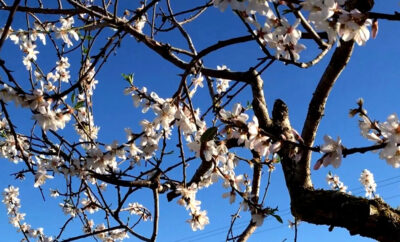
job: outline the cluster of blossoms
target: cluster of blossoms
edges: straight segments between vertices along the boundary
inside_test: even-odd
[[[129,203],[127,207],[124,209],[121,210],[126,211],[130,211],[128,212],[132,215],[137,215],[142,219],[145,221],[153,219],[152,218],[150,211],[145,207],[143,205],[136,202],[133,203]]]
[[[82,107],[76,108],[77,113],[76,118],[77,116],[77,121],[74,125],[76,131],[80,137],[81,142],[82,141],[87,141],[96,140],[100,127],[96,126],[94,122],[93,114],[89,111],[87,107],[83,106]],[[80,102],[84,102],[82,99]]]
[[[359,180],[364,187],[366,192],[365,196],[369,198],[373,198],[378,196],[375,193],[377,184],[375,183],[373,174],[368,170],[366,169],[365,168],[362,172]]]
[[[103,152],[98,145],[95,146],[93,145],[85,150],[87,155],[84,164],[82,168],[87,171],[93,171],[99,174],[107,174],[110,172],[117,170],[117,157],[121,159],[125,159],[126,158],[124,149],[120,148],[115,140],[111,145],[106,145],[106,152]]]
[[[84,193],[86,197],[81,200],[82,207],[82,211],[86,211],[92,214],[96,212],[100,209],[100,205],[96,198],[92,194],[92,193],[88,191],[84,191],[86,192]]]
[[[281,143],[279,142],[273,143],[270,137],[264,134],[263,133],[259,126],[258,120],[256,116],[253,116],[252,121],[247,123],[249,116],[243,112],[246,110],[237,102],[233,107],[232,112],[230,111],[221,110],[220,113],[221,121],[227,123],[225,127],[223,132],[226,133],[227,139],[232,139],[237,140],[237,145],[242,146],[255,151],[263,157],[268,157],[273,154],[280,150]]]
[[[278,18],[270,7],[268,2],[280,2],[271,0],[265,1],[251,0],[245,1],[231,0],[233,1],[223,0],[218,0],[214,1],[214,5],[218,7],[223,11],[230,5],[232,9],[240,12],[240,13],[248,23],[254,25],[256,29],[254,34],[258,37],[262,44],[267,45],[271,48],[276,50],[275,56],[278,58],[292,59],[296,61],[300,58],[299,53],[306,48],[304,45],[297,43],[301,37],[301,30],[296,29],[301,21],[297,20],[292,24],[285,18]],[[257,13],[266,18],[265,24],[260,24],[253,16]]]
[[[54,107],[58,105],[55,104],[51,98],[46,98],[45,93],[43,87],[39,88],[33,90],[32,94],[28,94],[17,92],[14,88],[7,85],[8,84],[3,84],[0,90],[0,100],[7,102],[13,101],[17,106],[28,107],[32,110],[33,114],[32,119],[36,120],[42,129],[46,131],[50,129],[55,131],[59,129],[63,129],[71,117],[70,114],[70,110],[67,108],[63,110]]]
[[[396,114],[388,115],[387,121],[379,124],[379,129],[381,130],[381,134],[386,143],[386,145],[380,153],[380,158],[386,160],[388,164],[389,164],[396,168],[400,167],[400,147],[399,149],[400,141],[400,122]]]
[[[139,153],[146,159],[153,157],[154,153],[158,148],[158,144],[161,138],[170,138],[172,130],[175,124],[181,131],[184,135],[187,141],[191,140],[191,136],[197,129],[204,130],[205,128],[205,122],[200,120],[198,111],[193,113],[189,111],[189,108],[183,105],[177,105],[174,99],[166,99],[160,98],[155,92],[148,93],[146,88],[144,87],[140,90],[134,87],[130,87],[125,90],[126,95],[127,94],[131,93],[134,104],[137,107],[142,106],[142,112],[146,112],[151,108],[156,116],[153,121],[150,121],[145,119],[140,122],[142,129],[142,133],[139,144],[139,147],[136,146],[133,140],[128,142],[129,144],[131,156],[136,157]],[[132,136],[130,131],[127,132],[128,137]]]
[[[322,1],[316,0],[307,0],[302,3],[301,4],[304,10],[309,11],[309,20],[318,30],[325,31],[328,35],[329,42],[332,43],[337,40],[337,36],[341,37],[344,41],[354,40],[359,45],[364,45],[370,36],[368,28],[372,23],[371,19],[367,19],[365,14],[361,13],[358,9],[354,9],[349,12],[344,9],[345,0],[326,0]]]
[[[117,241],[122,241],[129,238],[127,231],[123,229],[113,229],[111,230],[106,227],[103,223],[96,226],[94,222],[91,218],[90,220],[86,219],[85,218],[85,222],[83,226],[83,232],[86,234],[90,234],[94,233],[96,237],[100,240],[104,242]]]
[[[62,82],[68,83],[70,78],[70,74],[68,70],[67,70],[70,66],[69,62],[68,57],[61,57],[59,61],[56,62],[56,69],[55,73],[49,72],[47,75],[47,79],[48,81],[52,79],[55,81],[59,80]]]
[[[18,142],[23,153],[18,149],[17,148],[14,136],[9,132],[9,129],[7,121],[6,121],[4,117],[3,119],[0,123],[2,125],[6,125],[8,126],[2,126],[0,129],[0,133],[1,137],[0,142],[0,157],[3,157],[15,163],[16,164],[21,161],[21,157],[24,155],[26,158],[28,155],[28,150],[30,146],[28,140],[24,137],[20,135],[17,135],[17,142]]]
[[[179,204],[183,206],[188,210],[189,210],[189,215],[192,217],[186,221],[190,224],[193,231],[197,231],[197,229],[203,230],[205,225],[209,224],[209,219],[207,216],[207,211],[203,210],[203,212],[200,207],[201,202],[197,200],[196,199],[196,194],[198,190],[197,185],[193,184],[189,187],[178,187],[177,190],[181,195],[181,197],[178,201],[178,205]]]
[[[330,172],[329,172],[326,178],[328,185],[330,185],[333,190],[336,190],[340,192],[346,193],[348,187],[343,184],[344,183],[340,181],[339,176],[335,175],[334,175]]]
[[[355,109],[350,109],[350,116],[352,117],[357,114],[360,116],[359,124],[360,132],[362,136],[370,141],[374,142],[378,145],[383,145],[379,154],[379,157],[395,168],[400,167],[400,120],[396,114],[390,114],[385,122],[371,121],[370,117],[368,117],[367,112],[363,107],[363,100],[359,99],[357,103],[359,107]],[[329,136],[325,135],[324,139],[325,143],[320,148],[321,152],[325,153],[323,157],[317,161],[313,169],[319,169],[323,165],[325,166],[332,165],[336,168],[340,166],[343,154],[343,146],[340,138],[338,137],[336,141]]]
[[[37,54],[40,52],[36,50],[37,46],[35,43],[38,38],[40,39],[43,45],[46,45],[46,34],[55,33],[55,37],[63,40],[67,47],[71,47],[73,44],[69,37],[71,37],[76,40],[79,40],[79,36],[77,31],[73,29],[74,20],[73,17],[65,18],[60,17],[59,21],[62,26],[58,27],[52,23],[41,23],[35,22],[33,28],[29,31],[9,29],[6,37],[13,41],[15,45],[19,45],[20,49],[25,55],[23,58],[23,63],[27,70],[32,70],[32,61],[37,61]],[[0,33],[1,35],[4,29],[0,29]]]
[[[19,210],[21,206],[19,196],[19,188],[11,186],[4,189],[2,194],[3,198],[2,202],[6,205],[10,223],[27,237],[30,238],[35,239],[42,242],[51,242],[55,240],[51,237],[46,237],[43,232],[43,228],[34,229],[28,224],[22,221],[25,219],[25,214],[20,212]]]
[[[74,217],[80,212],[78,208],[76,208],[72,202],[68,200],[65,200],[64,203],[59,203],[59,205],[64,213],[64,214],[69,216]]]
[[[68,17],[70,18],[60,18],[60,20],[61,26],[59,27],[54,26],[53,29],[53,30],[56,34],[56,38],[61,38],[67,46],[68,48],[72,46],[73,44],[69,37],[71,37],[76,41],[80,40],[79,39],[79,36],[77,32],[77,31],[74,30],[72,26],[74,23],[74,18],[72,17]]]
[[[172,129],[176,125],[182,133],[189,148],[195,152],[198,157],[203,157],[208,163],[217,156],[219,151],[222,153],[227,153],[227,149],[223,143],[218,148],[213,139],[203,143],[200,139],[207,129],[205,122],[200,119],[198,110],[191,112],[189,108],[185,105],[179,105],[172,99],[166,99],[160,98],[155,92],[148,93],[146,88],[139,89],[132,86],[125,90],[126,95],[131,93],[134,104],[137,107],[142,106],[142,112],[146,112],[151,108],[156,116],[153,121],[143,120],[139,123],[142,127],[142,133],[138,146],[135,145],[135,138],[131,130],[126,129],[128,140],[127,147],[129,148],[131,157],[137,162],[142,158],[147,159],[153,157],[154,153],[158,148],[158,144],[161,138],[170,138]],[[209,222],[206,211],[200,209],[200,202],[194,198],[199,187],[205,187],[219,179],[216,172],[210,172],[204,175],[202,181],[198,184],[192,184],[189,188],[182,187],[177,189],[181,194],[181,199],[177,202],[187,208],[190,212],[191,219],[187,221],[195,232],[198,229],[202,230]],[[197,80],[193,79],[194,87],[192,91],[192,95],[195,93],[198,86],[202,87],[202,79],[200,75]]]
[[[362,136],[371,141],[375,142],[379,144],[385,143],[386,144],[379,154],[380,158],[386,160],[388,164],[396,168],[400,167],[400,122],[396,114],[392,114],[388,116],[387,121],[382,123],[376,122],[372,122],[366,114],[366,110],[364,110],[364,114],[360,114],[361,119],[359,122],[359,126]]]
[[[302,34],[298,27],[301,21],[300,18],[296,19],[293,24],[289,23],[288,19],[274,13],[268,3],[279,4],[287,4],[291,11],[297,11],[294,6],[283,1],[271,0],[262,1],[256,0],[248,0],[244,1],[238,0],[218,0],[213,3],[223,12],[229,6],[234,10],[239,12],[249,24],[255,26],[255,34],[264,45],[268,45],[271,48],[276,50],[275,57],[289,59],[296,61],[300,58],[299,53],[306,48],[304,45],[298,43]],[[329,44],[333,44],[337,39],[338,35],[344,41],[354,40],[359,45],[364,45],[370,36],[368,28],[371,24],[371,20],[367,19],[366,15],[355,9],[345,11],[345,0],[305,0],[300,4],[302,9],[308,11],[308,21],[314,25],[317,30],[322,30],[328,34]],[[253,17],[256,13],[266,18],[264,25],[260,23]],[[378,29],[373,29],[375,35]]]
[[[107,227],[103,224],[99,224],[94,228],[94,232],[97,232],[96,237],[100,239],[100,240],[104,242],[115,241],[122,241],[125,239],[129,238],[127,231],[123,229],[116,229],[106,232],[99,232],[102,231],[107,230]]]
[[[143,12],[138,18],[136,14],[140,13],[140,11],[142,11],[144,7],[144,5],[142,5],[134,11],[132,12],[129,10],[125,10],[122,18],[119,18],[120,21],[127,23],[131,22],[131,18],[130,20],[129,18],[134,16],[136,19],[133,23],[133,28],[140,33],[142,33],[144,27],[147,22],[147,18],[145,13]],[[133,15],[131,14],[134,13]]]
[[[47,167],[51,166],[54,169],[52,170],[56,170],[57,169],[58,161],[53,162],[55,163],[49,162],[46,161],[48,160],[37,158],[37,169],[35,173],[35,180],[34,187],[38,187],[44,184],[46,180],[46,179],[50,179],[55,178],[52,176],[47,174]]]

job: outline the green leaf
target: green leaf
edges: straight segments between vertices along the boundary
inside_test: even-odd
[[[281,161],[281,157],[277,154],[275,153],[273,157],[273,162],[276,163],[280,163]]]
[[[83,54],[88,54],[89,50],[88,52],[88,48],[87,48],[82,45],[82,50]]]
[[[121,74],[124,79],[129,83],[131,84],[129,85],[133,85],[134,75],[133,73],[127,74],[121,73],[123,74]]]
[[[80,108],[84,106],[85,101],[81,101],[77,103],[74,108],[76,109]]]
[[[6,138],[7,136],[4,130],[2,130],[1,132],[0,130],[0,135],[2,138]]]
[[[245,109],[248,110],[252,109],[253,107],[252,108],[252,103],[249,101],[247,101]]]
[[[85,37],[78,31],[76,31],[77,34],[82,41]]]
[[[74,91],[71,96],[71,103],[74,104],[76,100],[76,95]]]
[[[208,128],[203,134],[200,139],[201,142],[206,142],[214,139],[217,133],[218,129],[217,127],[210,127],[212,128]]]
[[[283,223],[283,222],[282,218],[278,215],[274,214],[271,214],[278,222]]]
[[[294,11],[290,9],[287,9],[282,11],[284,16],[285,15],[286,15]]]

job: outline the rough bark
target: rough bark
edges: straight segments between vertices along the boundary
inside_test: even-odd
[[[291,193],[291,209],[292,213],[295,217],[313,224],[323,224],[331,226],[330,231],[334,227],[342,227],[347,229],[351,235],[357,234],[375,239],[379,241],[400,241],[400,211],[392,208],[380,199],[369,200],[361,197],[356,197],[343,193],[335,191],[317,190],[306,188],[296,188]]]

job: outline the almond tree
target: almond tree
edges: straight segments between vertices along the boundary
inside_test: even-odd
[[[34,228],[26,223],[19,197],[19,189],[12,185],[4,189],[2,202],[6,205],[10,223],[28,240],[49,241],[72,241],[90,237],[106,241],[118,241],[130,237],[146,241],[156,241],[158,233],[160,195],[188,209],[189,216],[187,221],[194,231],[202,229],[210,223],[206,209],[196,197],[197,192],[221,180],[226,190],[222,195],[232,202],[240,201],[239,210],[249,213],[251,217],[245,230],[238,234],[228,232],[227,240],[246,241],[269,215],[281,221],[278,210],[265,202],[269,181],[265,188],[261,181],[266,170],[269,175],[280,161],[290,199],[291,213],[298,221],[346,228],[350,233],[385,241],[398,241],[400,237],[400,211],[391,207],[376,195],[376,184],[370,171],[364,170],[359,179],[365,188],[367,198],[350,195],[338,177],[330,173],[327,178],[332,190],[315,189],[311,179],[311,157],[313,153],[319,158],[312,167],[316,170],[327,166],[340,167],[345,156],[372,151],[379,151],[379,157],[395,168],[400,167],[400,121],[394,113],[384,122],[374,121],[368,116],[361,98],[349,115],[359,116],[361,134],[375,144],[366,147],[348,148],[343,145],[344,141],[326,135],[324,144],[314,146],[315,138],[332,88],[349,61],[355,45],[363,46],[371,37],[377,37],[378,21],[399,21],[399,13],[378,13],[373,11],[374,0],[308,0],[300,1],[284,0],[215,0],[184,4],[176,6],[169,0],[136,1],[128,2],[113,0],[6,1],[0,0],[0,10],[8,17],[1,22],[0,54],[1,156],[15,163],[19,169],[15,176],[28,182],[44,196],[63,197],[60,207],[66,215],[64,224],[57,235],[49,235],[41,228]],[[132,74],[122,74],[122,78],[128,83],[124,93],[131,96],[135,107],[151,113],[151,120],[140,117],[137,121],[140,125],[131,129],[124,126],[127,139],[108,144],[101,141],[93,110],[96,104],[93,100],[98,74],[118,50],[129,43],[123,40],[133,37],[138,43],[139,48],[146,48],[176,67],[179,83],[170,97],[162,97],[146,87],[137,85]],[[326,56],[330,59],[312,95],[301,132],[297,132],[290,124],[289,109],[283,100],[277,99],[270,111],[264,95],[264,77],[272,65],[279,63],[304,69],[317,65]],[[193,22],[202,20],[202,15],[217,8],[235,16],[242,22],[242,26],[233,26],[243,35],[222,39],[215,39],[213,44],[199,49],[186,27]],[[253,43],[260,51],[261,58],[252,61],[246,71],[233,70],[221,63],[215,68],[207,64],[208,56],[233,46],[239,48],[241,43]],[[12,50],[5,50],[5,45],[18,45],[28,78],[11,70],[8,56]],[[153,207],[148,208],[137,202],[129,202],[142,190],[152,191]],[[24,128],[18,127],[12,113],[28,110],[33,121],[24,123]],[[192,98],[206,92],[208,109],[200,111]],[[66,234],[72,222],[80,222],[84,233],[71,237]],[[251,103],[245,106],[237,96],[247,90],[251,90]],[[43,189],[50,178],[65,184],[50,191]],[[171,33],[185,42],[186,47],[180,47],[162,33]],[[53,53],[58,60],[50,66],[48,61],[41,59],[41,53]],[[308,47],[319,50],[314,58],[308,59],[301,57]],[[152,231],[149,235],[137,228],[137,224],[152,223]],[[237,167],[238,163],[248,164],[252,172],[246,175]],[[172,163],[167,159],[173,148],[179,160]],[[236,150],[248,150],[250,157],[239,157]],[[93,214],[102,214],[103,222],[94,222]]]

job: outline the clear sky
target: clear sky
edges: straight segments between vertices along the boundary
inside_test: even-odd
[[[321,144],[323,135],[328,134],[335,138],[340,135],[345,147],[360,147],[372,144],[360,136],[357,118],[349,118],[348,109],[356,107],[356,100],[363,96],[368,114],[376,120],[385,121],[388,115],[399,112],[400,66],[398,59],[400,52],[398,41],[400,34],[399,22],[380,21],[377,39],[370,39],[364,47],[356,46],[352,58],[333,89],[316,139],[316,144]],[[99,82],[95,91],[93,105],[96,124],[101,127],[99,138],[103,143],[110,143],[114,140],[125,141],[124,128],[129,127],[139,132],[138,124],[141,119],[154,117],[151,111],[144,115],[132,105],[131,97],[123,95],[123,89],[127,86],[120,73],[135,73],[135,84],[139,87],[146,86],[148,90],[155,91],[160,97],[167,98],[175,92],[180,80],[179,76],[182,72],[130,37],[123,41],[121,46],[97,75]],[[207,210],[211,223],[202,231],[192,232],[189,225],[185,221],[189,218],[188,212],[174,201],[168,203],[163,195],[161,199],[161,207],[159,241],[224,241],[230,224],[231,215],[235,213],[238,207],[238,202],[230,205],[228,199],[222,199],[222,193],[226,192],[220,182],[199,192],[198,197],[202,202],[202,208]],[[289,107],[292,126],[300,132],[307,112],[307,107],[318,81],[330,58],[330,54],[316,66],[305,70],[275,62],[262,76],[267,104],[272,107],[274,100],[279,98],[285,101]],[[368,169],[374,174],[377,185],[377,192],[386,202],[395,207],[400,206],[400,171],[391,167],[375,153],[352,155],[344,159],[341,166],[337,170],[330,166],[311,173],[315,187],[329,189],[325,179],[328,172],[336,173],[354,195],[363,196],[364,192],[358,180],[362,169]],[[33,188],[33,178],[29,176],[21,182],[8,175],[21,169],[22,164],[17,166],[6,160],[0,160],[2,164],[2,177],[0,181],[0,190],[10,185],[20,186],[22,205],[21,211],[27,214],[26,221],[34,227],[43,227],[46,235],[56,235],[66,218],[58,206],[61,200],[48,197],[44,202],[39,191]],[[228,9],[222,14],[217,8],[211,8],[196,21],[185,26],[195,45],[200,50],[220,40],[247,34],[246,29],[237,17]],[[271,184],[266,201],[268,206],[280,208],[278,213],[283,219],[283,225],[272,218],[266,219],[262,227],[258,228],[249,241],[293,241],[294,230],[288,228],[288,221],[293,219],[290,213],[289,200],[280,165],[276,169],[272,174]],[[244,71],[256,63],[257,58],[264,57],[256,43],[247,43],[231,47],[206,57],[203,62],[205,66],[214,68],[218,65],[227,65],[231,70]],[[298,228],[298,241],[373,241],[359,236],[351,237],[345,229],[334,228],[333,232],[328,232],[328,226],[318,226],[301,223]],[[27,76],[18,48],[8,40],[0,56],[19,79],[26,84]],[[0,226],[3,232],[1,241],[18,241],[22,238],[8,222],[5,206],[0,206]],[[31,124],[29,113],[18,108],[11,111],[19,130],[25,130],[30,128],[27,123]],[[373,11],[389,13],[400,8],[397,1],[376,1]],[[55,55],[39,45],[38,61],[43,65],[55,66]],[[206,88],[203,88],[193,100],[195,106],[204,112],[210,104]],[[162,41],[170,41],[178,47],[186,47],[185,42],[174,32],[157,36]],[[132,202],[137,201],[151,207],[151,192],[144,191],[132,197]],[[245,228],[249,219],[248,214],[242,213],[233,231],[238,234]],[[248,87],[234,100],[243,104],[250,100],[250,91]],[[311,47],[301,53],[301,60],[307,60],[315,56],[315,47]],[[76,55],[70,55],[71,73],[78,73],[79,63]],[[48,195],[48,189],[57,187],[61,183],[55,179],[47,182],[43,188]],[[0,10],[0,25],[3,27],[9,12]],[[69,230],[67,234],[72,236],[81,234],[81,227]],[[173,6],[179,8],[187,4],[182,0],[173,2]],[[141,228],[149,235],[150,222]],[[15,29],[24,22],[18,18],[15,22]],[[198,160],[191,163],[192,173],[199,162]],[[322,155],[313,154],[313,164]],[[172,155],[170,159],[172,163],[176,162],[177,157]],[[68,136],[70,128],[62,132]],[[263,181],[265,185],[267,174],[264,174]],[[101,222],[101,216],[97,216],[97,222]],[[143,32],[148,33],[148,25]],[[4,73],[0,73],[1,77],[5,79]],[[135,241],[132,237],[127,241]],[[239,166],[245,171],[245,167]]]

